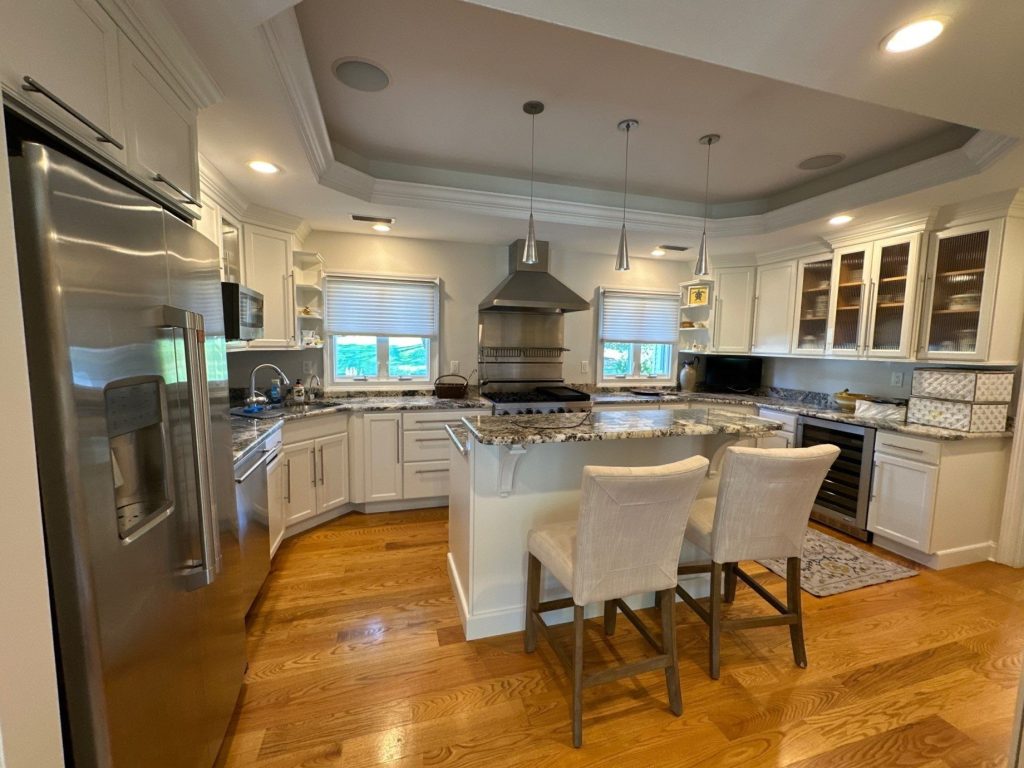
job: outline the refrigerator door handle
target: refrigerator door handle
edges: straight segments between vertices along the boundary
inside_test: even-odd
[[[190,589],[197,589],[211,584],[220,570],[220,549],[214,501],[214,490],[212,436],[205,356],[205,335],[203,315],[180,308],[164,305],[161,327],[180,330],[183,337],[193,449],[195,465],[200,541],[202,560],[184,573]]]

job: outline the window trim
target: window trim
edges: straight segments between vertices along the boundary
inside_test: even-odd
[[[393,280],[397,282],[429,282],[435,284],[437,307],[437,335],[419,337],[429,339],[428,369],[426,378],[380,378],[381,371],[386,369],[388,352],[387,337],[376,335],[378,347],[378,374],[376,378],[359,379],[352,377],[336,377],[334,367],[334,337],[344,334],[332,334],[327,330],[329,326],[325,303],[323,359],[325,387],[337,389],[381,390],[396,391],[413,388],[422,389],[433,389],[433,384],[439,374],[441,355],[441,341],[444,316],[443,285],[440,277],[433,276],[393,273],[328,272],[324,274],[325,298],[327,278],[350,278],[384,280]],[[369,335],[354,332],[350,335]]]
[[[603,363],[605,339],[601,337],[604,324],[605,297],[606,292],[645,295],[670,296],[679,302],[679,293],[655,289],[624,288],[612,286],[601,286],[599,290],[599,310],[597,319],[594,350],[595,356],[594,368],[596,385],[600,387],[616,387],[643,384],[672,384],[676,381],[678,366],[678,333],[675,339],[669,346],[670,363],[667,377],[648,377],[639,375],[640,357],[640,345],[646,343],[666,343],[662,342],[616,342],[633,344],[633,369],[631,375],[623,377],[605,377]]]

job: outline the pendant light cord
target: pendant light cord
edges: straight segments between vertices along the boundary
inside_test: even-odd
[[[710,155],[712,142],[708,141],[707,146],[706,176],[705,183],[704,217],[703,233],[706,237],[706,231],[708,216],[709,194]]]
[[[623,202],[623,225],[625,225],[626,217],[627,192],[628,188],[628,173],[629,151],[629,142],[631,126],[628,123],[625,129],[626,137],[625,162],[624,177]]]
[[[535,141],[535,121],[536,115],[532,113],[531,118],[531,166],[530,189],[530,215],[533,215],[534,181],[534,173],[535,163],[534,159]]]

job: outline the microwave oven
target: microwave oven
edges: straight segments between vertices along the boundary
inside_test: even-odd
[[[264,334],[263,324],[264,298],[262,294],[237,283],[221,282],[226,341],[262,339]]]

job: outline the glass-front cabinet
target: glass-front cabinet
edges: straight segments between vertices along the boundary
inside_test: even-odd
[[[869,310],[865,343],[867,357],[905,359],[911,356],[913,340],[918,264],[921,235],[915,234],[878,241],[873,244],[868,299]]]
[[[793,353],[800,355],[820,355],[825,352],[828,334],[832,285],[833,256],[830,254],[802,258],[798,263],[796,312],[796,330],[793,346]]]
[[[922,334],[918,352],[921,358],[955,360],[987,360],[988,354],[1002,233],[1002,222],[997,221],[952,228],[933,235],[932,251],[925,283],[926,304],[922,322]]]
[[[867,244],[836,250],[833,257],[833,277],[831,303],[831,319],[827,352],[836,356],[860,356],[863,350],[863,320],[867,303],[868,269],[872,245]]]

